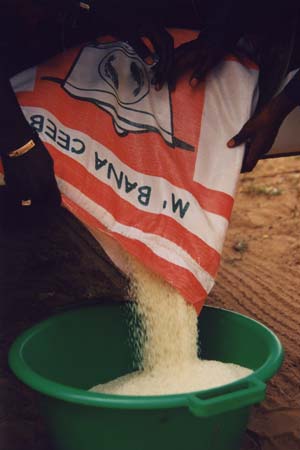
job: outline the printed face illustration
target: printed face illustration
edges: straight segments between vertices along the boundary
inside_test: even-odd
[[[150,84],[146,68],[139,58],[133,57],[129,57],[130,55],[122,49],[118,49],[108,54],[99,64],[98,69],[100,77],[104,80],[113,91],[119,103],[125,106],[134,104],[140,102],[143,98],[149,94],[150,88]]]
[[[153,132],[158,133],[170,147],[179,147],[186,150],[195,150],[189,144],[179,141],[174,135],[172,116],[171,97],[166,83],[159,92],[151,85],[152,67],[144,62],[129,45],[123,42],[114,42],[112,43],[92,44],[84,47],[79,54],[62,86],[67,93],[79,100],[90,102],[110,114],[116,132],[121,136],[125,136],[129,133],[140,133]]]

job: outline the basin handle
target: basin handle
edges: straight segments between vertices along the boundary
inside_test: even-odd
[[[249,406],[260,402],[265,398],[266,384],[257,378],[253,377],[248,380],[241,380],[232,386],[221,388],[215,393],[210,394],[206,391],[200,392],[196,394],[192,394],[188,396],[188,407],[191,413],[197,417],[208,417]]]

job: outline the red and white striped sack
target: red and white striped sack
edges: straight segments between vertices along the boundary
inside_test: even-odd
[[[214,282],[220,262],[222,248],[232,208],[244,151],[243,147],[228,150],[226,143],[242,126],[250,116],[256,98],[257,68],[250,62],[229,58],[218,66],[200,87],[192,88],[188,82],[190,74],[186,74],[179,82],[175,92],[170,92],[166,84],[159,92],[151,83],[151,67],[142,61],[127,43],[106,39],[72,49],[37,67],[27,70],[11,80],[28,121],[37,131],[54,159],[55,171],[65,206],[93,231],[114,261],[122,265],[111,242],[116,242],[175,287],[199,312]],[[186,30],[171,30],[176,45],[195,38],[195,33]]]

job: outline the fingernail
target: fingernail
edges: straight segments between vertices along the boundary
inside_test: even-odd
[[[152,56],[150,55],[149,55],[145,58],[145,62],[150,65],[152,65],[154,62],[154,60]]]
[[[196,87],[198,86],[199,82],[200,81],[196,78],[194,78],[190,80],[190,83],[191,87],[195,88]]]

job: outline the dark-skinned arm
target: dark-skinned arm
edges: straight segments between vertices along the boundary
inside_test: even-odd
[[[174,62],[169,80],[172,91],[175,88],[177,82],[184,73],[190,70],[190,83],[194,86],[200,83],[215,66],[224,59],[225,56],[233,50],[242,35],[247,13],[246,7],[236,0],[228,0],[224,2],[212,1],[209,7],[204,8],[204,27],[199,24],[200,32],[198,36],[195,40],[183,44],[175,49]],[[200,0],[195,0],[195,4],[198,5],[199,15],[199,22],[203,6]]]
[[[238,134],[231,138],[227,145],[231,148],[236,147],[242,144],[246,144],[245,155],[242,168],[242,172],[247,172],[253,170],[261,156],[270,150],[274,142],[280,128],[287,115],[300,104],[300,71],[298,71],[282,92],[276,96],[257,114],[250,119],[243,127]]]

